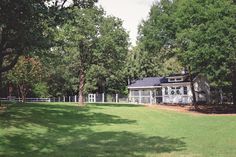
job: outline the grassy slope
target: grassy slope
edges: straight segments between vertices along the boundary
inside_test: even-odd
[[[218,116],[216,117],[210,116],[190,115],[168,111],[160,111],[139,106],[121,105],[90,105],[86,107],[79,108],[71,104],[52,104],[30,104],[12,107],[5,113],[0,115],[0,156],[51,156],[63,156],[67,157],[80,156],[92,156],[118,156],[122,157],[133,156],[228,156],[235,156],[236,152],[236,117],[225,116]]]

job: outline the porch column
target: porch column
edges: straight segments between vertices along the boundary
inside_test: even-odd
[[[128,102],[132,102],[133,104],[133,100],[131,100],[131,90],[129,90],[129,93]]]
[[[161,87],[162,91],[162,103],[165,103],[165,88],[167,87]]]
[[[153,92],[154,91],[150,90],[150,104],[153,104],[152,100],[153,98],[152,99]]]
[[[139,102],[140,104],[142,99],[141,96],[141,90],[139,90]]]

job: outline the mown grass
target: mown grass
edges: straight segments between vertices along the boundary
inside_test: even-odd
[[[153,109],[141,106],[129,105],[107,104],[92,104],[85,107],[77,107],[76,104],[62,103],[34,103],[30,104],[25,104],[13,105],[5,112],[0,114],[0,156],[9,157],[17,156],[36,157],[40,156],[47,157],[104,157],[141,157],[148,156],[152,157],[157,156],[218,156],[233,157],[236,153],[236,117],[232,116],[218,116],[196,115]]]

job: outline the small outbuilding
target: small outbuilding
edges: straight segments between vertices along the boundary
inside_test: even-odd
[[[163,77],[148,77],[131,81],[130,85],[128,85],[129,93],[129,102],[133,103],[154,104],[160,103],[167,104],[173,103],[178,104],[188,104],[192,103],[193,99],[193,95],[191,89],[191,85],[190,78],[188,73],[184,73],[182,74],[175,74]],[[206,78],[200,75],[198,75],[193,78],[194,91],[196,96],[196,101],[205,103],[210,101],[210,87],[208,82]]]

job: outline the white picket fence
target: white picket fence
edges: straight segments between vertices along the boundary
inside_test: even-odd
[[[88,103],[99,103],[110,102],[117,103],[121,102],[124,103],[128,103],[128,97],[119,97],[119,95],[118,94],[108,95],[106,97],[104,93],[100,94],[89,94],[86,96],[85,97],[85,102]],[[60,97],[44,98],[26,98],[26,102],[79,102],[79,98],[76,94],[75,96]],[[8,98],[0,98],[0,101],[11,101],[22,102],[22,98],[10,97]]]

